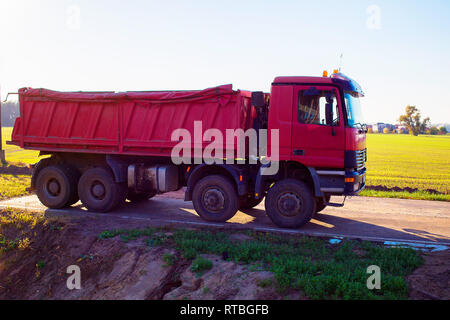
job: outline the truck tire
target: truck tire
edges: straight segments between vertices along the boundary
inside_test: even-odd
[[[202,219],[215,222],[224,222],[232,218],[237,212],[239,205],[239,198],[233,185],[226,177],[219,175],[212,175],[203,178],[194,186],[193,195],[193,204],[196,211]]]
[[[316,198],[316,213],[318,213],[325,209],[326,207],[325,202],[324,204],[323,198]],[[330,196],[328,195],[325,196],[327,202],[331,201],[330,200]]]
[[[107,212],[112,210],[125,201],[126,193],[127,189],[125,184],[115,183],[111,170],[100,167],[92,168],[86,171],[81,177],[78,184],[78,192],[80,199],[85,207],[90,211],[99,212]]]
[[[240,199],[239,209],[242,210],[249,209],[253,208],[262,202],[263,198],[257,199],[253,196],[255,195],[246,195]]]
[[[49,208],[54,209],[59,209],[70,205],[78,201],[76,174],[67,167],[60,165],[50,165],[40,170],[36,179],[36,193],[40,201]]]
[[[282,228],[297,228],[302,226],[309,222],[315,212],[315,200],[309,186],[304,182],[293,179],[287,179],[275,183],[273,187],[269,189],[265,203],[266,212],[273,223]]]
[[[127,199],[131,201],[132,202],[140,202],[145,201],[155,196],[156,194],[156,192],[137,193],[133,190],[128,190]]]

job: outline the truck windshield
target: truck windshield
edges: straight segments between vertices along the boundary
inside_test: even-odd
[[[353,92],[347,91],[348,92],[344,92],[344,94],[346,109],[347,114],[348,126],[353,127],[363,127],[364,121],[358,94]]]

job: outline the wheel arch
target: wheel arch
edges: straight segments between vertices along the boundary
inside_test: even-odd
[[[193,190],[196,183],[206,176],[216,174],[222,175],[226,177],[232,181],[235,188],[239,196],[241,196],[247,193],[247,186],[244,181],[241,181],[241,172],[236,167],[224,164],[223,165],[219,164],[210,165],[206,164],[202,164],[195,167],[192,171],[188,177],[187,182],[187,186],[185,194],[185,201],[192,201],[192,196]]]
[[[256,179],[255,188],[255,197],[258,198],[263,197],[265,192],[268,190],[268,184],[289,178],[292,178],[297,180],[306,182],[310,186],[314,196],[318,197],[322,197],[324,195],[320,189],[320,182],[319,177],[315,169],[311,167],[306,166],[301,163],[293,161],[287,161],[283,162],[280,162],[279,170],[277,174],[273,176],[265,176],[261,174],[262,170],[264,166],[261,167],[259,171]]]

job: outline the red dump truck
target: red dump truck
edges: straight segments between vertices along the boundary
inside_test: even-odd
[[[276,77],[272,84],[271,93],[234,90],[230,84],[198,91],[94,92],[60,92],[43,89],[23,88],[19,90],[20,117],[16,119],[11,143],[25,149],[39,150],[41,155],[51,155],[34,165],[31,186],[43,204],[50,208],[60,208],[72,205],[80,200],[89,211],[108,212],[127,200],[134,201],[146,200],[157,194],[177,190],[186,186],[185,201],[192,201],[199,216],[208,221],[224,222],[233,217],[238,210],[254,207],[264,199],[267,214],[277,226],[292,228],[302,226],[328,205],[339,206],[343,204],[330,203],[330,195],[356,195],[365,187],[366,127],[363,123],[359,98],[364,96],[360,86],[353,80],[343,74],[335,72],[329,77]],[[217,148],[211,148],[212,142],[219,143]]]

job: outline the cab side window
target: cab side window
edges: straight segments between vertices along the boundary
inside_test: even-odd
[[[312,87],[307,90],[300,90],[298,94],[298,121],[305,124],[330,125],[339,126],[339,111],[337,103],[335,91],[333,90],[318,90],[314,87]],[[332,118],[334,123],[327,123],[326,118],[326,108],[327,104],[331,104],[331,107],[333,114]]]

